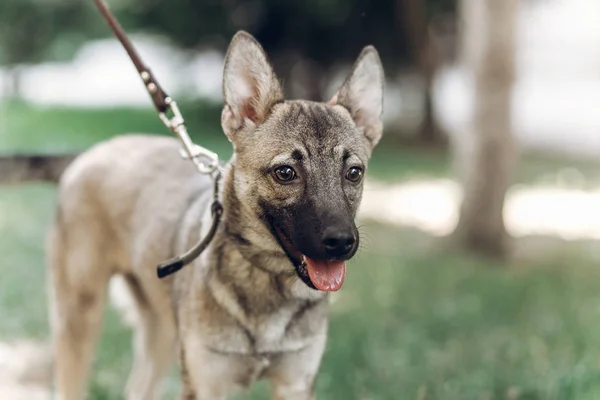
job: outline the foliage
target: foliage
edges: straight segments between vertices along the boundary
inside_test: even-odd
[[[416,231],[371,225],[361,229],[367,246],[350,265],[345,288],[334,297],[328,344],[316,388],[319,399],[438,399],[451,400],[504,399],[591,400],[600,396],[600,326],[598,318],[600,281],[594,261],[586,256],[591,248],[573,243],[562,253],[553,245],[545,262],[525,262],[508,269],[462,253],[448,255],[432,251],[432,239]],[[0,282],[0,333],[5,340],[25,336],[47,339],[46,302],[44,285],[43,246],[44,231],[51,220],[55,190],[42,184],[22,187],[0,188],[0,201],[7,212],[0,227],[3,278]],[[131,363],[131,335],[114,310],[109,309],[104,320],[104,329],[98,349],[92,377],[90,400],[120,398]],[[165,398],[176,398],[178,383],[177,375],[170,375]],[[264,384],[237,399],[266,399]]]
[[[168,37],[174,44],[187,49],[196,49],[209,46],[224,51],[231,37],[237,30],[244,29],[255,35],[268,52],[279,74],[285,78],[286,92],[294,96],[292,85],[295,81],[306,90],[302,97],[315,100],[320,99],[328,75],[334,67],[350,65],[365,45],[372,44],[378,48],[388,71],[395,71],[397,66],[415,63],[414,56],[410,54],[410,39],[403,24],[404,0],[207,0],[203,1],[183,0],[107,0],[128,32],[137,31],[151,32]],[[81,44],[90,39],[112,35],[91,1],[71,0],[5,0],[0,3],[0,65],[16,66],[21,64],[70,58]],[[424,0],[430,16],[453,10],[454,0]],[[18,95],[19,89],[18,68],[13,70],[13,91]]]
[[[351,61],[365,44],[375,44],[386,60],[393,64],[407,60],[406,36],[400,23],[400,6],[403,0],[287,0],[209,0],[203,1],[181,0],[128,0],[124,1],[108,0],[126,28],[155,32],[171,38],[173,42],[185,48],[195,48],[207,44],[223,49],[234,32],[240,29],[249,30],[271,53],[293,52],[324,65],[330,65],[335,61]],[[5,0],[0,3],[0,64],[8,65],[33,62],[65,55],[77,45],[89,38],[109,34],[91,2],[75,0]],[[454,10],[454,0],[428,0],[426,5],[430,16]]]
[[[403,0],[285,0],[212,0],[204,1],[180,0],[162,1],[130,0],[120,8],[136,26],[169,36],[177,43],[190,49],[207,43],[223,49],[231,35],[241,28],[256,36],[270,54],[294,53],[300,57],[315,61],[328,67],[335,62],[351,62],[364,45],[373,44],[378,48],[386,62],[395,65],[408,61],[407,38],[401,23],[400,7]],[[456,0],[427,0],[426,5],[430,15],[454,11]]]
[[[94,30],[98,25],[91,20],[90,8],[88,3],[80,0],[2,0],[0,4],[0,63],[9,66],[24,63],[32,63],[59,58],[67,58],[71,56],[77,47],[87,39],[98,34]]]

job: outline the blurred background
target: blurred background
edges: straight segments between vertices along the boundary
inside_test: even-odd
[[[319,399],[563,400],[600,398],[600,140],[600,4],[597,0],[111,0],[107,1],[166,91],[180,102],[194,140],[228,158],[232,151],[220,128],[222,63],[229,39],[239,28],[251,32],[265,46],[289,98],[327,100],[342,82],[363,45],[372,44],[380,51],[387,75],[384,139],[373,154],[359,217],[364,248],[350,264],[345,288],[333,295],[329,342],[316,388]],[[79,151],[110,137],[131,131],[169,135],[158,119],[137,73],[89,0],[1,0],[0,5],[0,154]],[[0,187],[0,399],[49,399],[50,370],[43,239],[55,206],[55,188],[47,183]],[[90,386],[90,399],[120,399],[131,362],[130,333],[116,309],[125,305],[117,281],[111,288],[114,307],[107,310]],[[175,370],[166,383],[166,398],[175,398],[179,384]],[[265,383],[238,399],[267,399]]]

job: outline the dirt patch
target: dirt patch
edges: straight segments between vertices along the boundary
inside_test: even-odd
[[[49,346],[43,343],[27,340],[17,340],[9,342],[0,342],[0,391],[3,399],[20,400],[49,400],[51,397],[51,379],[52,365],[51,352]]]

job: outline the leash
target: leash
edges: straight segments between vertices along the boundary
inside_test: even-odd
[[[221,174],[218,155],[207,149],[193,143],[189,135],[182,115],[176,103],[162,88],[150,70],[143,62],[119,23],[104,0],[93,0],[102,15],[111,29],[126,51],[144,83],[145,87],[151,98],[161,120],[168,129],[178,137],[184,147],[180,151],[181,156],[192,161],[201,174],[210,175],[213,180],[213,201],[211,207],[212,222],[209,230],[205,237],[201,238],[198,243],[185,253],[159,264],[157,268],[157,276],[161,279],[173,274],[198,257],[206,248],[214,237],[221,219],[223,208],[218,198],[218,191]]]

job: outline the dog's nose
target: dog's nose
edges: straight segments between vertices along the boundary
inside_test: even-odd
[[[343,230],[328,228],[324,233],[322,241],[328,257],[334,258],[346,256],[351,252],[356,240],[353,233]]]

